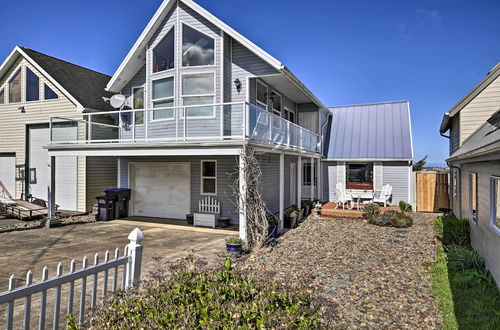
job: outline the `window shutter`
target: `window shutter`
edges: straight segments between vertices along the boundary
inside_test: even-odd
[[[383,183],[383,163],[381,162],[374,162],[373,170],[374,190],[379,191],[382,189]]]

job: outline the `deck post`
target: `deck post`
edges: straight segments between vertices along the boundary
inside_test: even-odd
[[[318,158],[316,160],[317,172],[316,170],[317,180],[317,199],[322,200],[322,193],[321,189],[322,185],[322,181],[321,164],[321,160],[322,159]]]
[[[297,208],[301,208],[302,190],[302,160],[300,154],[297,159],[297,204]]]
[[[281,231],[284,227],[284,153],[280,153],[280,159],[279,180],[280,182],[279,185],[279,228]]]
[[[128,249],[129,263],[127,268],[126,277],[126,287],[129,288],[133,287],[139,283],[141,275],[141,270],[142,254],[143,246],[141,243],[144,237],[142,233],[139,228],[135,228],[129,235],[128,238],[130,242],[128,245]]]
[[[315,188],[314,179],[315,179],[314,176],[315,162],[313,157],[311,157],[310,160],[310,201],[313,201],[314,199],[314,186]]]
[[[244,150],[242,149],[239,156],[239,187],[240,191],[239,198],[239,237],[245,241],[247,237],[246,226],[246,204],[245,206],[246,198],[246,193],[247,187],[245,171],[245,167]]]
[[[48,219],[50,220],[55,219],[56,207],[55,199],[56,189],[56,160],[55,156],[49,156],[49,164],[50,170],[48,190],[48,199],[47,197],[48,205]]]

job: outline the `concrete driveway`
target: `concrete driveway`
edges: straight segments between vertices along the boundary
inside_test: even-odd
[[[209,261],[214,260],[219,252],[223,251],[225,238],[231,234],[235,235],[238,233],[220,230],[192,228],[179,228],[174,226],[117,221],[111,221],[67,226],[58,228],[42,229],[4,233],[0,234],[1,247],[0,260],[0,292],[8,289],[8,278],[14,273],[17,279],[16,287],[24,285],[26,273],[30,268],[33,272],[33,282],[41,280],[41,271],[44,266],[49,266],[49,277],[54,276],[57,264],[62,261],[64,274],[68,271],[71,259],[77,259],[77,268],[81,268],[81,261],[84,256],[89,256],[89,265],[93,263],[94,254],[99,253],[102,262],[105,250],[110,250],[111,256],[114,256],[114,249],[118,247],[123,251],[124,246],[128,243],[127,236],[134,228],[139,227],[144,234],[143,267],[143,276],[156,267],[157,262],[152,258],[161,257],[164,261],[183,257],[193,250],[195,254]]]

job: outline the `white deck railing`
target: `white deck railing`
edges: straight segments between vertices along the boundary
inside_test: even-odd
[[[134,143],[203,142],[208,142],[251,139],[259,142],[296,148],[311,151],[319,151],[319,139],[318,135],[269,112],[244,102],[160,108],[138,110],[128,110],[54,116],[50,117],[50,144],[95,144],[100,143],[115,144]]]
[[[91,309],[96,306],[98,295],[99,274],[102,273],[101,290],[101,297],[105,297],[109,291],[115,292],[119,288],[129,288],[135,285],[140,279],[143,246],[139,243],[143,238],[141,231],[136,227],[127,238],[131,241],[125,248],[122,257],[118,248],[115,251],[114,259],[110,260],[109,250],[104,254],[104,263],[99,263],[99,254],[94,255],[94,265],[89,267],[87,256],[83,258],[81,270],[76,268],[77,262],[73,259],[70,263],[70,271],[64,275],[62,263],[58,263],[56,276],[49,279],[49,270],[46,265],[42,271],[42,278],[40,282],[32,283],[33,273],[30,269],[26,275],[26,285],[16,288],[16,278],[13,274],[9,279],[9,290],[0,294],[0,306],[7,305],[5,324],[5,329],[21,328],[26,329],[34,328],[31,324],[32,318],[32,296],[40,293],[40,303],[38,321],[38,329],[44,329],[47,323],[46,318],[47,306],[53,306],[53,312],[52,329],[59,329],[61,324],[66,324],[66,316],[74,313],[75,281],[81,281],[78,314],[77,323],[81,324],[84,320],[86,307],[87,285],[87,277],[92,276],[92,291],[90,305]],[[22,320],[17,320],[14,313],[15,301],[24,299],[24,308]],[[61,313],[62,297],[62,291],[65,284],[69,285],[64,288],[67,293],[67,308],[66,312]],[[53,302],[47,303],[48,289],[55,289]],[[112,271],[112,280],[108,277]],[[123,267],[120,275],[119,267]]]

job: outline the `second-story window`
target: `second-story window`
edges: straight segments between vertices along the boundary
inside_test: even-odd
[[[21,70],[18,70],[14,77],[10,80],[9,85],[9,103],[16,103],[21,102]]]
[[[215,61],[215,40],[212,38],[184,24],[183,23],[182,38],[182,65],[186,67],[195,66],[201,66],[214,65]]]
[[[167,70],[174,68],[174,28],[172,28],[163,38],[156,46],[153,50],[153,73],[159,72]]]
[[[205,74],[187,74],[182,76],[182,96],[184,106],[203,105],[207,105],[214,104],[215,90],[214,73],[207,73]],[[214,106],[201,106],[199,107],[192,107],[186,108],[187,117],[209,117],[214,116]]]
[[[281,95],[274,93],[273,92],[272,103],[272,112],[276,115],[281,116],[281,110],[282,100]]]
[[[172,108],[174,105],[174,77],[167,77],[169,78],[160,79],[153,81],[152,86],[152,96],[153,108],[169,108],[167,109],[157,110],[153,111],[153,120],[157,120],[174,119],[174,109]]]
[[[58,95],[46,84],[44,84],[44,99],[47,100],[58,99]]]
[[[2,89],[4,88],[0,89],[0,104],[4,104],[5,103],[4,98],[4,89]]]
[[[289,109],[285,107],[284,111],[285,113],[285,118],[289,121],[293,123],[295,123],[295,113]]]
[[[27,66],[26,69],[26,101],[38,101],[39,99],[39,89],[40,91],[39,77],[34,73]]]
[[[256,91],[257,96],[256,97],[256,103],[258,107],[267,110],[268,104],[267,106],[268,100],[268,91],[267,86],[259,82],[257,82]]]
[[[144,109],[144,87],[137,87],[132,89],[133,100],[132,105],[133,109]],[[140,111],[136,112],[135,113],[135,125],[140,125],[144,124],[144,112]]]

